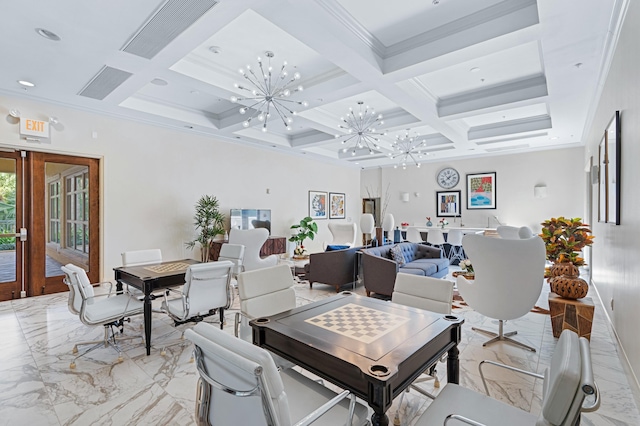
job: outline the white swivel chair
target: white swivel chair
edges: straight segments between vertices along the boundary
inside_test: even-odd
[[[268,230],[263,228],[245,230],[231,229],[229,236],[229,243],[244,245],[245,249],[243,264],[245,271],[249,271],[277,265],[278,260],[278,255],[273,255],[263,258],[260,257],[260,250],[268,238],[269,234]]]
[[[438,228],[430,228],[427,235],[427,241],[425,241],[433,246],[434,246],[442,249],[445,242],[444,236],[442,230]]]
[[[360,221],[360,225],[361,231],[364,235],[363,236],[363,244],[367,245],[372,238],[373,240],[373,235],[375,228],[375,220],[373,214],[369,213],[364,213],[361,217]],[[366,235],[371,235],[368,241]]]
[[[520,239],[519,232],[520,228],[513,226],[505,225],[501,225],[496,228],[497,233],[501,237],[499,238],[508,239]]]
[[[520,239],[527,239],[533,237],[534,235],[533,231],[529,227],[525,226],[523,226],[519,228],[518,234]]]
[[[72,264],[67,264],[61,268],[65,275],[64,281],[69,286],[69,298],[68,307],[70,312],[77,315],[82,323],[89,326],[102,325],[104,329],[104,338],[99,340],[77,343],[72,350],[74,354],[78,354],[78,345],[94,345],[75,358],[70,364],[70,368],[74,369],[79,358],[100,347],[112,347],[118,354],[118,363],[123,360],[122,352],[118,345],[118,341],[137,338],[142,336],[124,337],[116,335],[116,330],[122,328],[124,319],[136,315],[143,313],[143,303],[126,293],[116,295],[110,294],[96,296],[86,273],[82,268]]]
[[[193,342],[199,376],[197,387],[196,422],[200,425],[249,425],[256,426],[279,425],[287,426],[317,425],[367,425],[368,408],[356,401],[355,395],[346,390],[337,394],[322,385],[293,370],[279,372],[269,352],[248,342],[238,339],[202,322],[186,332],[185,337]]]
[[[495,337],[483,344],[483,346],[499,341],[504,341],[535,352],[534,348],[509,338],[518,332],[503,333],[504,321],[521,317],[533,308],[542,290],[545,264],[545,247],[541,238],[537,236],[527,239],[511,239],[495,238],[471,233],[463,238],[463,248],[473,264],[475,279],[471,282],[461,275],[457,276],[457,286],[461,296],[469,306],[481,314],[499,320],[499,329],[497,333],[472,327],[471,329]]]
[[[392,214],[388,213],[389,214],[386,214],[383,220],[382,225],[383,230],[386,234],[388,239],[393,241],[393,232],[395,224],[394,216]]]
[[[453,295],[454,283],[451,281],[429,277],[403,273],[397,273],[391,301],[403,305],[443,314],[451,314]],[[414,381],[412,387],[417,391],[433,399],[436,398],[431,394],[414,385],[417,383],[433,379],[435,380],[434,386],[439,388],[439,382],[435,366],[429,372],[429,376],[425,378],[420,378]]]
[[[331,222],[328,224],[328,228],[331,233],[333,238],[331,242],[323,242],[323,247],[325,250],[328,245],[344,245],[350,247],[348,248],[356,246],[357,231],[357,227],[355,223],[347,223]]]
[[[550,363],[544,374],[539,374],[518,369],[491,361],[483,361],[480,366],[486,363],[506,368],[514,372],[525,374],[543,380],[542,408],[539,415],[535,415],[458,385],[454,384],[447,384],[418,420],[416,426],[468,425],[479,426],[530,426],[541,425],[572,426],[580,424],[581,412],[593,412],[599,408],[600,400],[598,389],[593,377],[592,365],[588,340],[569,330],[564,330],[559,339]],[[481,367],[480,371],[488,396],[488,391]],[[591,396],[593,400],[585,403],[586,396]]]
[[[416,243],[420,243],[424,242],[421,235],[419,229],[418,231],[418,227],[413,226],[409,226],[407,229],[406,234],[406,240],[410,242]]]
[[[229,308],[231,304],[230,282],[234,265],[230,260],[189,265],[185,275],[185,283],[181,291],[171,289],[165,293],[162,309],[173,319],[176,325],[191,321],[201,321],[204,317],[212,315],[218,309],[220,320],[220,328],[223,329],[224,323],[224,310]],[[166,293],[176,294],[180,297],[170,298]]]
[[[162,258],[162,254],[160,249],[149,249],[143,250],[129,251],[121,253],[122,261],[122,265],[125,267],[145,265],[157,263],[161,263],[163,259]]]
[[[232,273],[235,278],[238,273],[242,272],[245,269],[243,264],[244,260],[245,246],[240,244],[228,244],[222,244],[218,258],[218,261],[229,261],[233,263]]]
[[[456,260],[461,261],[465,259],[465,257],[462,245],[463,234],[461,230],[457,229],[449,229],[447,241],[451,246],[449,254],[449,258],[450,262]]]

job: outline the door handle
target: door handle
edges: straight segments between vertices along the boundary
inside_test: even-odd
[[[15,234],[15,237],[20,239],[21,242],[27,241],[27,229],[25,228],[20,228],[20,232]]]

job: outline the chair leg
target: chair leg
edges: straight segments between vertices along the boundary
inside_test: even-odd
[[[517,334],[517,331],[505,333],[503,331],[504,320],[499,320],[499,332],[497,333],[482,329],[474,327],[472,327],[472,330],[478,332],[494,337],[483,344],[483,348],[495,342],[502,341],[527,349],[532,352],[536,352],[536,349],[532,347],[520,342],[513,339],[509,337]]]
[[[220,329],[222,330],[224,326],[225,321],[224,312],[224,308],[219,308],[220,324]]]
[[[74,358],[74,359],[70,364],[70,369],[75,369],[77,360],[96,349],[100,347],[112,347],[118,354],[117,362],[122,362],[123,360],[122,352],[118,345],[118,341],[130,340],[140,338],[140,336],[117,336],[114,327],[120,329],[123,322],[119,321],[114,323],[104,325],[104,336],[102,340],[97,341],[83,342],[77,343],[74,347],[72,352],[77,355],[78,351],[78,345],[85,345],[92,344],[93,346]],[[109,331],[111,331],[111,336],[109,335]]]

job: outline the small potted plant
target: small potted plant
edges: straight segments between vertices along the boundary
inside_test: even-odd
[[[583,223],[580,218],[569,218],[559,217],[550,219],[541,223],[542,229],[540,236],[545,244],[547,259],[554,264],[551,269],[549,281],[553,292],[562,297],[576,299],[586,296],[588,289],[587,283],[578,277],[579,273],[578,266],[585,265],[584,259],[579,256],[584,247],[592,245],[595,237],[591,235],[588,225]]]
[[[312,241],[314,239],[318,229],[316,223],[308,216],[301,220],[298,224],[292,225],[290,229],[294,229],[298,232],[289,238],[289,242],[295,242],[296,246],[294,250],[294,258],[304,258],[308,255],[304,246],[304,240],[308,238]]]
[[[209,259],[209,249],[211,242],[218,235],[225,234],[224,222],[225,216],[219,210],[219,202],[215,196],[204,195],[200,198],[195,207],[194,221],[195,229],[200,232],[195,239],[185,244],[187,248],[193,249],[198,242],[201,249],[201,261],[206,263]]]

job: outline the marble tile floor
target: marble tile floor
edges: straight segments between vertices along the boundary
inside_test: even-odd
[[[122,363],[115,363],[117,356],[114,350],[100,348],[78,360],[76,370],[68,369],[73,356],[71,350],[75,342],[102,338],[102,327],[87,327],[68,311],[66,293],[0,303],[0,425],[194,425],[195,388],[197,379],[195,365],[189,362],[192,350],[188,342],[180,339],[181,333],[189,324],[175,328],[169,318],[159,313],[153,313],[152,355],[147,357],[141,340],[136,339],[122,345],[125,359]],[[506,331],[518,329],[517,338],[537,348],[539,352],[533,353],[501,342],[483,349],[482,344],[488,338],[471,330],[472,325],[492,329],[497,328],[497,323],[465,307],[453,310],[455,314],[464,316],[463,339],[460,345],[461,385],[483,392],[477,365],[482,359],[491,359],[541,373],[548,364],[555,344],[548,315],[530,313],[520,319],[508,322],[505,327]],[[602,404],[598,412],[583,414],[582,425],[640,425],[640,417],[618,356],[616,343],[612,337],[601,308],[597,305],[591,347],[595,374],[602,396]],[[499,370],[487,368],[492,397],[534,413],[540,412],[542,386],[539,380]],[[388,414],[392,423],[396,414],[400,425],[412,425],[431,401],[414,391],[397,398]],[[299,305],[334,295],[333,287],[316,284],[311,290],[305,282],[295,285]],[[141,334],[142,316],[137,316],[126,327],[126,334]],[[227,310],[225,331],[232,333],[235,310]],[[443,387],[446,381],[446,366],[440,363],[439,374]],[[430,381],[420,385],[433,394],[438,392]],[[538,305],[546,307],[547,292],[543,292]],[[166,356],[160,356],[160,350],[167,345]],[[215,324],[217,315],[206,319]],[[355,292],[365,294],[360,284]]]

